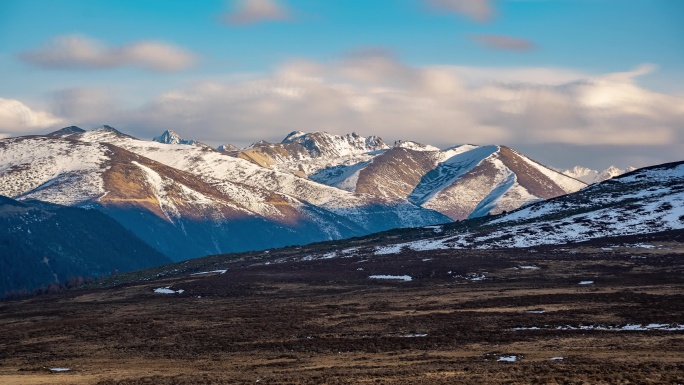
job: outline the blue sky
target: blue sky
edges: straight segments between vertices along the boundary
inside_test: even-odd
[[[178,93],[197,95],[211,83],[222,89],[251,87],[262,78],[281,85],[280,74],[292,63],[307,62],[324,72],[315,74],[334,90],[342,82],[354,87],[354,101],[381,87],[392,87],[426,68],[461,67],[458,80],[465,88],[489,81],[523,82],[535,85],[556,84],[628,71],[650,62],[654,68],[626,81],[645,93],[666,96],[674,106],[684,94],[684,1],[676,0],[246,0],[235,1],[109,0],[4,0],[0,2],[0,98],[20,102],[38,116],[42,113],[55,119],[34,119],[23,128],[0,127],[6,135],[45,131],[60,124],[94,124],[96,117],[77,113],[84,109],[102,112],[103,123],[117,124],[144,137],[167,125],[212,144],[227,141],[243,144],[260,139],[278,140],[292,125],[260,122],[258,117],[233,122],[197,121],[212,129],[189,128],[180,123],[152,119],[161,94]],[[681,112],[675,107],[666,121],[644,122],[656,126],[668,125],[669,133],[662,133],[663,143],[652,143],[640,151],[638,143],[604,140],[594,144],[563,131],[559,137],[528,143],[515,136],[500,132],[513,129],[498,121],[488,122],[485,114],[465,119],[492,130],[491,142],[507,139],[528,149],[546,143],[591,147],[591,154],[599,153],[594,146],[606,144],[606,154],[620,154],[620,146],[636,146],[638,155],[616,161],[653,162],[675,155],[674,148],[661,153],[666,143],[681,139]],[[378,71],[394,71],[401,76],[381,85],[367,77],[340,80],[350,73],[348,64],[360,56],[375,63],[384,60]],[[398,131],[404,136],[416,127],[415,139],[445,146],[459,139],[487,141],[487,135],[470,135],[466,125],[444,135],[422,136],[418,124]],[[359,116],[346,122],[349,130],[393,136],[386,128],[371,126],[384,122],[378,117]],[[67,91],[73,95],[84,89],[105,99],[95,107],[68,105],[60,97]],[[323,109],[321,121],[299,122],[297,129],[343,131],[346,125],[328,124]],[[81,38],[71,57],[54,56],[64,48],[54,39]],[[101,48],[97,58],[79,56],[85,40]],[[249,2],[265,4],[268,10],[246,15]],[[626,116],[611,122],[601,120],[598,135],[605,134],[607,124],[618,125]],[[401,90],[408,99],[421,97],[412,86]],[[155,57],[146,41],[166,47]],[[594,157],[589,161],[598,167],[610,161]],[[192,113],[212,113],[212,109],[203,105]],[[572,124],[597,120],[583,115]],[[108,121],[124,112],[133,118]],[[253,113],[232,105],[236,113]],[[578,127],[580,133],[592,134],[586,127]],[[271,118],[281,121],[288,116],[280,114]],[[550,118],[549,124],[568,125]],[[425,124],[448,127],[438,121]],[[109,111],[102,104],[117,104]],[[84,96],[73,100],[89,100],[93,97]],[[243,122],[244,127],[225,127]],[[224,92],[212,97],[230,97]],[[570,164],[573,158],[557,162]],[[459,108],[470,102],[461,100]]]

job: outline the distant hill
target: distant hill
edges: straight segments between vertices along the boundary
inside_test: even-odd
[[[637,168],[632,167],[628,167],[625,169],[620,169],[615,166],[611,166],[602,171],[593,170],[582,166],[576,166],[571,169],[561,171],[563,174],[582,181],[588,184],[591,184],[610,179],[628,172],[633,171]]]
[[[168,258],[153,249],[131,233],[110,217],[98,211],[64,206],[32,200],[18,201],[0,195],[0,296],[12,290],[32,290],[42,286],[67,283],[70,278],[76,279],[106,275],[116,272],[125,272],[159,265],[171,262]]]

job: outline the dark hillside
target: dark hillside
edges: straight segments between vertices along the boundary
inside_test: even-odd
[[[170,262],[168,258],[151,248],[108,216],[97,211],[68,207],[37,201],[26,201],[20,202],[4,197],[0,197],[0,295],[15,290],[31,290],[52,284],[65,284],[71,277],[78,278],[95,277],[108,274],[114,271],[123,272],[146,268]]]

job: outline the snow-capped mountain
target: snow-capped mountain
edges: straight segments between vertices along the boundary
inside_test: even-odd
[[[420,234],[404,235],[405,240],[413,237],[413,241],[389,244],[382,247],[384,253],[397,253],[404,249],[421,250],[460,248],[492,248],[525,247],[571,243],[606,237],[654,233],[663,231],[684,229],[684,161],[644,168],[595,184],[574,193],[530,205],[500,216],[481,218],[474,221],[438,226],[429,226]]]
[[[193,140],[188,140],[182,139],[179,134],[172,130],[166,130],[162,135],[153,138],[153,141],[166,144],[176,144],[191,145],[197,143]]]
[[[353,164],[371,159],[373,155],[389,148],[378,136],[362,137],[355,133],[344,135],[334,135],[324,132],[305,133],[300,131],[295,131],[286,136],[281,143],[270,143],[262,141],[255,143],[248,148],[241,151],[237,156],[261,166],[303,177],[306,177],[330,166],[344,164]]]
[[[283,144],[290,143],[298,143],[307,151],[312,158],[332,158],[381,150],[389,148],[380,138],[376,136],[362,137],[355,133],[343,135],[332,135],[325,132],[316,132],[308,134],[300,131],[296,131],[289,134],[282,142]]]
[[[615,166],[611,166],[602,171],[593,170],[582,166],[576,166],[571,169],[561,171],[563,174],[582,181],[588,184],[591,184],[607,180],[631,171],[636,169],[633,167],[629,167],[625,169],[620,169]]]
[[[351,237],[394,228],[423,226],[514,210],[523,205],[583,189],[585,184],[548,168],[505,146],[460,145],[445,150],[409,141],[399,141],[391,148],[378,137],[293,132],[280,143],[259,142],[246,149],[235,151],[219,151],[197,142],[185,141],[176,133],[167,131],[155,141],[144,141],[122,133],[107,125],[90,131],[69,127],[48,135],[0,139],[0,194],[17,199],[36,199],[65,205],[97,209],[109,215],[153,247],[175,260],[203,255]]]
[[[312,180],[351,191],[390,198],[404,198],[417,205],[438,211],[456,220],[508,211],[537,200],[546,199],[576,191],[586,186],[583,182],[568,177],[542,165],[505,146],[484,146],[462,145],[442,151],[431,146],[420,145],[413,142],[398,142],[392,149],[374,154],[370,159],[362,159],[355,163],[345,163],[325,168],[310,176]]]
[[[528,158],[505,146],[481,146],[463,145],[443,151],[417,151],[404,148],[395,148],[375,158],[372,164],[359,172],[356,191],[374,191],[404,196],[414,204],[441,212],[454,220],[458,220],[512,210],[529,203],[542,199],[546,199],[576,191],[586,186],[584,183],[568,177],[546,167]],[[420,161],[421,168],[417,165],[412,169],[421,171],[410,176],[402,170],[402,165],[409,161],[409,157],[413,161]]]
[[[205,146],[193,146],[143,141],[120,133],[109,127],[63,136],[23,137],[0,140],[0,194],[22,199],[34,198],[50,202],[98,209],[110,215],[151,245],[175,259],[187,258],[201,255],[349,237],[392,228],[444,222],[449,219],[436,212],[416,206],[405,200],[379,199],[373,196],[357,194],[320,184],[289,174],[266,169],[242,159],[230,156]]]
[[[229,143],[225,143],[223,144],[218,146],[217,149],[218,151],[225,152],[232,152],[240,150],[235,146]]]
[[[392,149],[377,137],[364,138],[354,134],[339,136],[319,132],[308,134],[298,131],[290,134],[279,144],[260,142],[241,152],[239,156],[263,167],[289,173],[330,186],[360,194],[367,194],[388,199],[405,199],[416,205],[438,211],[454,220],[458,220],[516,209],[522,205],[541,199],[546,199],[576,191],[586,186],[586,184],[542,165],[504,146],[484,146],[462,145],[442,151],[435,147],[410,141],[397,141]]]
[[[80,127],[74,126],[68,126],[70,127],[65,127],[49,134],[51,136],[66,136],[74,134],[86,132],[82,129]]]

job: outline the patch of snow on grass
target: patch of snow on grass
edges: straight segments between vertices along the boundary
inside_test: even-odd
[[[227,269],[221,269],[219,270],[208,271],[202,272],[193,273],[190,275],[199,275],[210,274],[214,273],[223,274],[227,272]]]
[[[408,281],[412,281],[412,277],[407,275],[400,275],[402,276],[394,275],[372,275],[367,278],[374,279],[380,279],[397,280]]]
[[[586,325],[574,326],[566,325],[553,327],[546,325],[543,327],[534,326],[530,327],[518,327],[512,329],[518,331],[539,330],[567,330],[571,331],[576,330],[587,330],[610,331],[684,331],[684,325],[676,323],[672,324],[660,323],[651,323],[646,325],[640,324],[628,324],[621,326]]]
[[[499,357],[497,361],[500,362],[516,362],[518,358],[516,355],[503,355]]]
[[[448,249],[449,247],[444,244],[444,240],[421,240],[419,241],[415,241],[407,244],[412,250],[417,251],[426,251],[433,250]]]
[[[654,245],[639,243],[640,244],[626,245],[624,246],[627,247],[640,248],[649,249],[656,249],[656,246]]]
[[[169,286],[166,287],[158,288],[154,290],[154,293],[165,294],[180,294],[184,292],[184,290],[183,289],[179,289],[175,291],[169,288],[171,287]]]
[[[439,234],[443,233],[444,231],[443,226],[441,225],[432,225],[430,226],[425,226],[422,228],[427,229],[432,229],[434,233]]]
[[[404,245],[405,244],[393,244],[395,245],[380,246],[376,247],[375,252],[374,250],[375,255],[381,255],[396,254],[400,253]]]

